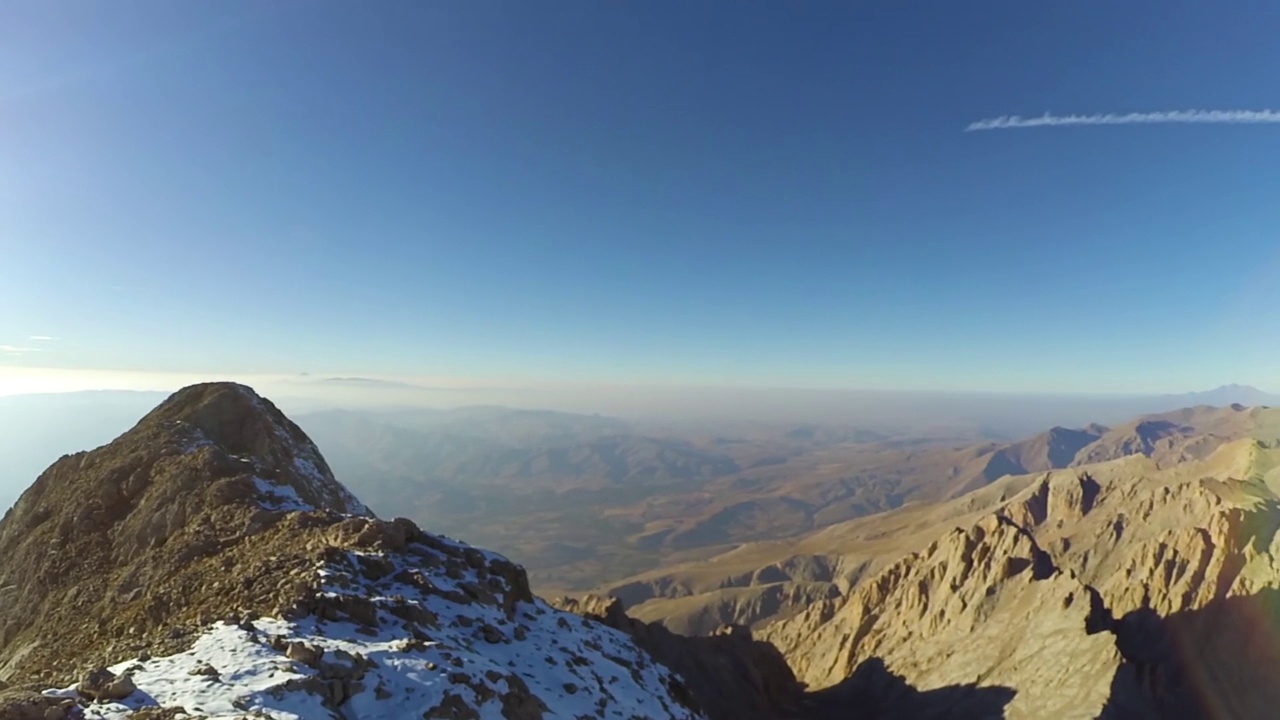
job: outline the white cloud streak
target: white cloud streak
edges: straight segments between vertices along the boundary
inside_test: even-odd
[[[1187,124],[1255,124],[1280,123],[1280,110],[1185,110],[1119,114],[1068,115],[1060,116],[1047,113],[1039,117],[1003,116],[976,121],[966,127],[965,132],[992,130],[1082,125]]]
[[[32,341],[43,342],[47,342],[56,340],[57,338],[51,336],[39,335],[33,335],[28,337],[28,340]]]
[[[32,352],[40,352],[41,348],[24,347],[4,344],[0,344],[0,353],[11,355],[20,355]]]

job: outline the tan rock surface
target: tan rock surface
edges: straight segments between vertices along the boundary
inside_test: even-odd
[[[1273,452],[1249,440],[1223,446],[1206,460],[1130,478],[1101,467],[1097,473],[1053,473],[1030,485],[971,527],[952,532],[858,586],[850,594],[764,628],[762,636],[781,647],[803,680],[817,686],[837,685],[861,663],[876,657],[920,690],[966,682],[1012,688],[1017,692],[1007,708],[1008,718],[1097,717],[1109,703],[1124,660],[1115,635],[1104,631],[1111,615],[1125,616],[1143,609],[1163,618],[1199,612],[1225,598],[1252,595],[1280,584],[1273,551],[1280,508],[1269,485],[1276,459]],[[1225,658],[1219,672],[1230,678],[1241,674]],[[1187,642],[1203,644],[1205,633],[1189,630]],[[1258,691],[1237,688],[1244,704]],[[1011,574],[1010,569],[1024,566],[1033,571]]]

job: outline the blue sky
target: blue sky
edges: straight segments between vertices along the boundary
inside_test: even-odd
[[[1233,381],[1280,389],[1276,364],[1280,267],[1280,125],[1162,125],[1040,128],[964,133],[967,124],[990,116],[1280,107],[1280,12],[1257,3],[1125,2],[557,2],[6,3],[0,13],[0,356],[3,365],[188,373],[317,373],[599,382],[1066,391],[1184,391]]]

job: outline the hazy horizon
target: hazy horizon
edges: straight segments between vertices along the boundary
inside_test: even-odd
[[[232,381],[250,385],[291,413],[331,409],[457,408],[487,406],[593,414],[658,421],[723,424],[729,422],[846,424],[907,430],[927,425],[985,427],[995,435],[1012,437],[1037,432],[1053,425],[1081,426],[1095,422],[1117,422],[1141,414],[1172,410],[1185,405],[1268,404],[1280,401],[1280,396],[1252,386],[1236,384],[1171,393],[1074,393],[962,391],[653,384],[533,383],[523,386],[448,385],[436,379],[300,375],[217,375],[138,373],[85,373],[61,371],[31,383],[29,375],[7,385],[0,381],[0,398],[120,390],[164,394],[198,382]]]
[[[493,379],[436,376],[297,373],[171,372],[36,367],[12,365],[0,367],[0,397],[20,394],[55,393],[97,390],[147,390],[172,392],[184,386],[206,382],[230,381],[276,389],[370,392],[380,394],[409,391],[438,393],[447,398],[450,394],[501,395],[515,399],[532,392],[549,398],[557,392],[655,389],[662,391],[707,390],[749,393],[890,393],[922,395],[1114,398],[1188,394],[1222,388],[1240,387],[1270,394],[1269,386],[1237,381],[1226,381],[1204,386],[1103,388],[1066,391],[1031,387],[1027,388],[970,387],[966,388],[828,385],[800,382],[788,384],[689,382],[619,382],[543,380],[528,377]]]
[[[963,445],[1021,440],[1056,426],[1080,428],[1092,423],[1118,424],[1142,415],[1175,410],[1189,405],[1280,404],[1280,398],[1246,386],[1225,386],[1202,392],[1148,395],[1064,395],[911,391],[673,387],[621,387],[461,388],[435,389],[366,378],[307,376],[204,377],[183,375],[129,374],[92,388],[63,386],[63,391],[0,394],[0,433],[7,441],[0,455],[0,507],[7,503],[62,454],[91,449],[118,436],[180,386],[206,380],[234,380],[251,385],[306,428],[309,415],[334,410],[362,413],[375,422],[385,413],[463,409],[479,406],[606,416],[637,423],[631,430],[639,436],[668,433],[734,437],[760,431],[777,433],[788,427],[858,428],[891,438],[925,440]]]

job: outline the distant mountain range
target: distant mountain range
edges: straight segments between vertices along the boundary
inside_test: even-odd
[[[1171,404],[1181,408],[1201,405],[1218,406],[1228,406],[1234,404],[1249,406],[1280,406],[1280,395],[1263,391],[1251,386],[1233,384],[1218,387],[1207,391],[1165,396]]]
[[[381,513],[409,516],[439,530],[505,551],[527,564],[535,585],[552,591],[578,590],[647,570],[670,560],[736,543],[787,537],[915,502],[937,501],[986,485],[999,477],[1066,467],[1083,451],[1089,460],[1150,447],[1159,454],[1202,453],[1210,448],[1184,448],[1158,426],[1127,427],[1134,415],[1118,415],[1128,406],[1167,411],[1187,402],[1268,402],[1274,397],[1250,387],[1227,386],[1203,393],[1149,397],[1060,398],[1046,404],[1037,399],[1024,401],[1033,413],[1075,417],[1092,407],[1115,431],[1096,424],[1064,426],[1024,439],[991,441],[982,416],[964,416],[978,407],[959,397],[926,402],[919,393],[902,394],[900,404],[911,413],[925,413],[934,401],[941,414],[923,425],[898,429],[812,422],[627,420],[605,416],[480,405],[449,410],[408,407],[308,412],[295,416],[324,449],[336,472]],[[104,392],[0,398],[0,500],[11,499],[54,456],[110,441],[164,395],[157,393]],[[360,386],[384,382],[359,378],[308,379]],[[876,393],[877,403],[892,399],[892,394]],[[989,419],[999,426],[1000,404]]]

